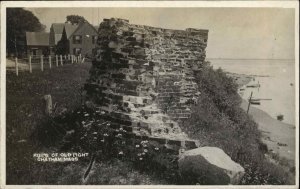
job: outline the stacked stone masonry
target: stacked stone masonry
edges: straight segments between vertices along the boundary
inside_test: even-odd
[[[168,141],[181,141],[182,147],[187,143],[198,143],[189,138],[180,128],[180,124],[182,120],[187,119],[191,116],[191,106],[196,103],[200,92],[197,87],[193,73],[194,70],[201,69],[202,64],[205,59],[205,49],[207,45],[208,30],[189,29],[183,30],[174,30],[158,28],[147,26],[130,24],[127,20],[111,18],[113,19],[104,19],[100,26],[98,31],[99,35],[94,55],[93,65],[90,71],[90,77],[85,86],[87,93],[87,101],[95,107],[100,115],[105,119],[111,121],[113,127],[117,128],[122,127],[133,133],[137,136],[146,136],[155,139],[165,139]]]

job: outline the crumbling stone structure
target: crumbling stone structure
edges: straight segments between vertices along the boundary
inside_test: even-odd
[[[111,127],[116,128],[121,127],[136,136],[146,136],[151,139],[155,140],[159,140],[169,144],[177,144],[182,147],[189,149],[198,147],[197,141],[192,140],[181,130],[180,125],[181,121],[190,117],[191,113],[191,106],[196,102],[200,92],[194,80],[193,71],[200,69],[205,59],[205,49],[207,45],[208,34],[208,30],[189,29],[183,30],[174,30],[158,28],[147,26],[130,24],[128,20],[118,19],[104,19],[98,30],[99,34],[92,67],[90,71],[90,77],[85,86],[87,93],[87,97],[86,104],[95,108],[97,113],[104,119],[111,121]]]

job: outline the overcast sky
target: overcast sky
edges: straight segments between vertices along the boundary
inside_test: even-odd
[[[40,19],[41,23],[46,25],[48,31],[52,23],[57,23],[64,22],[67,15],[74,14],[83,16],[94,25],[98,25],[105,18],[115,17],[129,19],[130,23],[147,25],[172,29],[183,29],[190,28],[209,29],[209,34],[207,52],[207,58],[267,59],[294,59],[295,31],[294,25],[295,21],[294,10],[281,8],[33,8],[28,8]]]

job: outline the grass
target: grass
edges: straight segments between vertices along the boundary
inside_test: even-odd
[[[50,121],[55,120],[61,123],[64,128],[73,128],[74,119],[67,122],[65,121],[69,119],[66,115],[74,115],[74,111],[81,107],[82,99],[80,91],[89,75],[89,71],[91,63],[84,64],[65,65],[62,67],[55,67],[51,70],[47,69],[43,72],[35,70],[32,75],[27,72],[20,72],[18,77],[12,72],[7,72],[7,109],[6,118],[7,122],[6,133],[6,184],[11,185],[33,185],[37,184],[41,185],[46,184],[50,185],[57,184],[63,185],[74,184],[95,184],[100,185],[121,184],[119,185],[132,184],[167,184],[164,178],[161,178],[153,173],[145,172],[136,169],[136,165],[132,162],[128,161],[121,161],[116,158],[102,159],[98,157],[87,179],[83,181],[83,176],[89,164],[90,157],[80,158],[78,162],[39,162],[34,160],[33,153],[57,153],[62,152],[62,141],[64,142],[64,136],[51,127]],[[47,94],[51,94],[53,103],[56,107],[54,118],[48,117],[44,115],[44,103],[42,97]],[[63,115],[62,112],[68,112]]]
[[[261,140],[261,134],[255,121],[240,107],[242,101],[236,92],[239,87],[234,78],[226,76],[226,73],[219,69],[214,71],[209,65],[196,74],[196,80],[201,93],[199,97],[197,105],[193,107],[191,119],[187,120],[184,124],[184,130],[192,137],[199,140],[203,146],[215,146],[224,150],[233,160],[242,165],[245,169],[245,175],[239,184],[256,185],[266,184],[270,185],[287,184],[295,184],[293,176],[289,170],[285,170],[282,166],[272,163],[265,156],[268,150]]]
[[[56,104],[56,112],[58,113],[66,110],[70,111],[81,105],[81,97],[80,90],[88,76],[91,63],[66,65],[62,67],[55,67],[51,70],[48,69],[43,72],[37,70],[32,74],[25,72],[20,72],[18,78],[13,72],[7,72],[6,86],[7,86],[6,105],[7,109],[6,114],[6,151],[7,167],[6,165],[7,184],[55,184],[63,169],[69,163],[40,163],[33,160],[33,153],[48,152],[57,152],[55,146],[46,146],[41,144],[33,138],[31,136],[37,128],[43,128],[45,121],[43,98],[44,95],[51,93],[53,104]]]
[[[52,119],[44,115],[43,95],[51,94],[53,102],[56,106],[55,115],[62,115],[62,112],[68,112],[71,116],[73,111],[80,107],[82,103],[82,98],[80,92],[82,87],[89,75],[90,63],[83,64],[67,65],[42,72],[37,71],[32,74],[21,72],[18,77],[12,72],[7,73],[7,115],[6,142],[7,184],[171,184],[163,175],[159,176],[154,171],[160,167],[153,166],[147,161],[144,169],[136,169],[135,161],[121,161],[116,158],[97,159],[86,181],[81,179],[89,163],[89,158],[81,158],[79,162],[48,163],[38,162],[33,159],[33,153],[43,153],[59,152],[60,142],[64,136],[58,131],[53,129],[49,123]],[[229,155],[247,170],[241,184],[291,184],[288,180],[289,176],[282,168],[267,161],[264,157],[264,153],[259,150],[260,142],[260,134],[257,128],[257,124],[250,118],[246,114],[240,107],[241,100],[236,92],[238,86],[220,70],[215,71],[209,68],[197,76],[198,85],[201,91],[198,105],[193,108],[194,116],[185,123],[185,130],[191,136],[200,140],[201,144],[220,147]],[[71,122],[60,121],[63,127],[77,127],[71,117]],[[167,165],[171,161],[162,159],[157,161]],[[169,173],[174,173],[174,169],[168,167]],[[42,131],[43,135],[37,135],[35,131]],[[85,141],[90,148],[90,141]]]

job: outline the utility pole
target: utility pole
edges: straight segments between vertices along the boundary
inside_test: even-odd
[[[250,106],[250,104],[252,97],[253,91],[251,91],[251,93],[250,98],[248,103],[247,114],[248,114]]]

